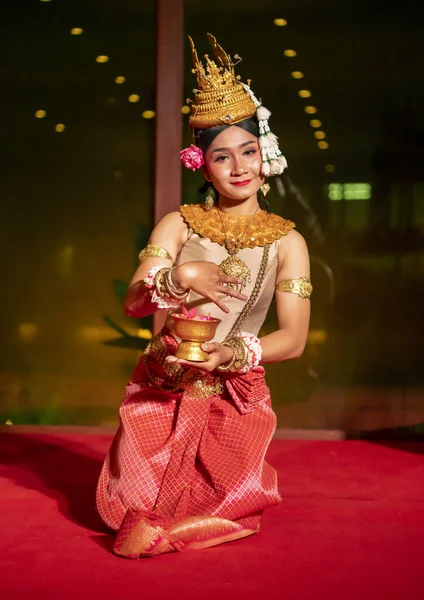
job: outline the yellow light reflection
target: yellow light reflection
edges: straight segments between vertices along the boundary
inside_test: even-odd
[[[137,331],[137,335],[139,338],[149,340],[153,338],[152,333],[150,330],[146,329],[138,329]]]
[[[77,36],[82,34],[83,33],[83,29],[79,27],[76,27],[72,28],[70,33]]]
[[[98,55],[96,58],[96,62],[99,63],[107,63],[109,60],[109,56],[105,55]]]
[[[319,120],[317,119],[313,119],[309,121],[311,127],[315,128],[320,127],[322,126],[322,122]]]
[[[295,79],[302,79],[304,77],[304,73],[300,71],[295,71],[291,73],[291,76]]]
[[[314,114],[318,112],[317,108],[313,106],[306,106],[304,109],[307,114]]]
[[[151,119],[155,117],[155,111],[150,110],[146,110],[142,112],[142,117],[146,119]]]
[[[30,341],[34,340],[38,333],[38,328],[36,324],[32,323],[20,323],[18,327],[19,335],[22,340],[27,342]]]
[[[131,94],[128,98],[129,102],[134,103],[138,102],[140,100],[140,96],[137,94]]]
[[[321,140],[326,138],[326,133],[323,131],[318,131],[314,132],[315,139],[321,139]]]
[[[79,339],[80,340],[87,343],[98,343],[111,339],[111,334],[113,337],[113,332],[109,326],[103,325],[82,325],[76,328],[76,334]],[[145,329],[127,328],[128,334],[139,337],[140,339],[151,340],[153,336],[151,330]]]
[[[94,326],[80,326],[77,330],[78,337],[82,340],[86,342],[92,343],[96,343],[101,341],[105,341],[109,337],[110,339],[111,331],[109,327],[103,326],[98,327]]]
[[[65,129],[65,125],[62,123],[58,123],[55,127],[55,131],[58,132],[63,132]]]
[[[321,141],[317,143],[318,147],[323,150],[326,149],[328,149],[329,145],[326,141]]]
[[[322,329],[310,329],[308,336],[308,343],[312,344],[319,345],[326,343],[328,339],[328,335],[326,330]]]
[[[287,49],[285,50],[284,51],[284,55],[287,57],[293,57],[297,56],[297,52],[295,50],[291,49]]]
[[[37,110],[35,113],[35,117],[39,119],[45,118],[47,114],[45,110]]]
[[[183,107],[182,105],[181,112],[184,114],[189,114],[191,111],[190,107],[186,105],[184,105]]]
[[[311,92],[308,90],[299,90],[298,95],[302,98],[307,98],[311,97]]]
[[[272,22],[277,26],[286,26],[287,24],[287,20],[282,18],[277,18]]]
[[[335,166],[331,164],[327,164],[325,168],[325,169],[328,173],[332,173],[335,172]]]
[[[115,79],[115,83],[118,84],[123,84],[126,80],[125,76],[117,76]]]
[[[7,419],[5,423],[5,425],[10,426],[14,425],[13,424],[13,421],[11,419]]]

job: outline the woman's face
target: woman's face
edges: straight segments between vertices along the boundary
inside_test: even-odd
[[[208,147],[205,156],[206,162],[205,177],[211,181],[220,195],[237,200],[244,200],[253,196],[264,182],[264,178],[260,173],[262,161],[257,137],[241,128],[236,126],[231,126],[219,134]]]

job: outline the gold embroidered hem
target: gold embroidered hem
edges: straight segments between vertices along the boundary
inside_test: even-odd
[[[196,399],[207,398],[216,395],[222,394],[223,390],[222,381],[217,377],[215,377],[208,373],[203,374],[197,373],[195,378],[188,383],[185,387],[185,391],[188,396]]]
[[[181,520],[169,519],[162,519],[163,526],[158,525],[156,520],[136,511],[128,509],[114,543],[114,552],[121,556],[134,559],[145,557],[150,557],[170,552],[202,549],[243,538],[259,532],[260,524],[255,528],[249,528],[227,519],[209,515],[193,516]]]
[[[239,249],[263,247],[288,234],[296,225],[292,222],[277,215],[261,210],[254,217],[250,215],[236,216],[221,212],[228,241],[236,241],[243,235]],[[193,231],[202,237],[207,237],[225,247],[225,236],[219,214],[215,209],[208,211],[202,203],[195,205],[180,205],[180,212],[186,222]],[[251,219],[246,231],[246,222]]]
[[[147,347],[141,359],[146,369],[149,381],[151,385],[159,389],[164,389],[175,392],[184,388],[188,396],[195,398],[204,398],[221,394],[223,390],[222,382],[219,377],[211,375],[210,373],[201,373],[186,369],[178,364],[168,363],[165,358],[170,355],[165,342],[166,338],[160,331],[151,341]],[[175,335],[170,334],[172,339],[177,339]]]

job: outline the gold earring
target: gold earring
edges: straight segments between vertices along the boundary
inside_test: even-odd
[[[267,195],[270,190],[270,185],[268,183],[264,183],[260,188],[261,191],[264,197]]]
[[[215,201],[215,192],[213,188],[208,186],[207,193],[205,200],[205,206],[207,211],[209,211],[213,208]]]

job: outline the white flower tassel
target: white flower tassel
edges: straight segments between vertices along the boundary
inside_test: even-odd
[[[243,87],[250,95],[257,109],[257,116],[259,124],[259,147],[261,152],[262,162],[262,167],[261,171],[264,176],[277,175],[281,174],[287,167],[287,162],[280,150],[278,144],[278,139],[270,130],[268,122],[271,112],[263,106],[259,100],[255,96],[250,88],[247,84],[242,83]]]
[[[257,116],[258,120],[264,121],[268,121],[269,117],[271,116],[271,112],[267,109],[264,106],[255,104],[257,107]]]

